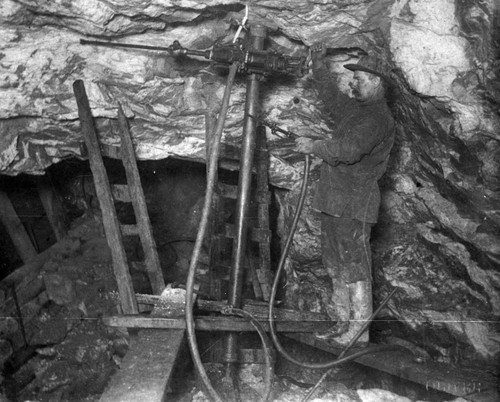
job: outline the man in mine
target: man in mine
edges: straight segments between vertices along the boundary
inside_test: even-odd
[[[322,159],[321,171],[312,206],[321,213],[321,236],[322,262],[332,280],[333,290],[330,300],[325,307],[330,318],[337,322],[327,331],[315,334],[318,338],[326,340],[334,346],[342,347],[348,344],[372,314],[372,283],[370,237],[372,227],[377,222],[380,199],[378,181],[385,172],[395,135],[394,121],[386,100],[390,95],[392,82],[380,59],[370,55],[361,56],[357,64],[347,64],[342,67],[355,72],[351,82],[352,98],[339,89],[337,76],[330,71],[329,59],[323,44],[316,44],[311,49],[313,80],[330,130],[329,137],[323,140],[314,140],[303,136],[296,140],[296,150],[301,153],[310,154]],[[358,339],[357,346],[364,346],[370,341],[367,330]]]

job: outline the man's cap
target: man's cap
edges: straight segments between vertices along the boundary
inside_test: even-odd
[[[370,73],[378,76],[384,79],[389,83],[393,82],[391,78],[387,75],[389,71],[387,67],[383,61],[377,57],[370,55],[365,55],[360,58],[356,64],[345,64],[343,67],[352,71],[362,71]]]

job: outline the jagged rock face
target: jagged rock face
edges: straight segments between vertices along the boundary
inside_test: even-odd
[[[292,56],[307,55],[307,47],[319,40],[334,48],[361,48],[381,55],[394,69],[393,77],[399,86],[399,99],[393,109],[399,129],[389,169],[383,181],[383,204],[373,243],[376,302],[393,287],[400,288],[385,315],[397,319],[405,335],[445,360],[478,357],[492,359],[500,352],[500,337],[491,322],[500,319],[500,201],[500,144],[498,36],[499,3],[495,0],[417,0],[275,1],[257,0],[250,3],[249,24],[262,24],[270,28],[266,47]],[[231,41],[245,12],[243,4],[231,1],[89,0],[58,1],[4,0],[0,5],[0,173],[12,175],[23,173],[42,174],[46,166],[71,156],[82,157],[82,142],[72,84],[77,79],[83,79],[103,143],[118,144],[115,125],[117,101],[122,104],[129,119],[139,159],[159,159],[171,156],[205,159],[205,117],[218,112],[226,83],[225,70],[215,69],[203,59],[181,59],[159,52],[80,45],[81,38],[166,46],[177,40],[190,49],[209,49],[218,41]],[[318,217],[306,206],[287,266],[289,304],[298,308],[319,310],[330,286],[320,262]],[[271,120],[286,129],[323,136],[329,133],[306,77],[268,78],[262,82],[261,111]],[[276,151],[271,158],[270,177],[282,206],[281,229],[283,237],[298,194],[303,163],[297,158],[288,158]],[[233,87],[223,142],[230,144],[240,143],[245,97],[245,80],[242,74]],[[275,134],[267,133],[271,147],[279,143]],[[317,179],[318,161],[313,161],[312,180]],[[349,60],[348,53],[338,56],[339,65]],[[432,339],[432,347],[422,339]]]

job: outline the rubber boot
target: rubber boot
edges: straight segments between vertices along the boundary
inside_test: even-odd
[[[333,346],[340,347],[345,347],[356,335],[372,314],[372,296],[371,281],[360,281],[348,285],[349,291],[351,311],[350,312],[350,324],[348,330],[341,335],[340,336],[329,339],[329,343]],[[369,332],[367,328],[357,340],[354,346],[359,347],[366,347],[369,342]]]
[[[346,332],[349,328],[350,310],[350,293],[348,285],[344,282],[334,281],[333,282],[333,290],[330,302],[326,307],[328,315],[335,323],[332,327],[324,331],[314,333],[315,337],[322,340],[328,340],[339,336]]]

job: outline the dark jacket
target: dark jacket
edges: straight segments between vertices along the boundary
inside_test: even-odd
[[[314,208],[333,216],[351,218],[370,223],[377,222],[380,200],[380,191],[377,183],[385,171],[394,139],[395,127],[391,113],[384,99],[374,101],[360,102],[352,99],[341,93],[337,88],[336,81],[323,66],[313,70],[318,91],[324,107],[329,108],[328,112],[332,128],[331,138],[314,142],[313,154],[323,160],[320,177],[313,204]]]

